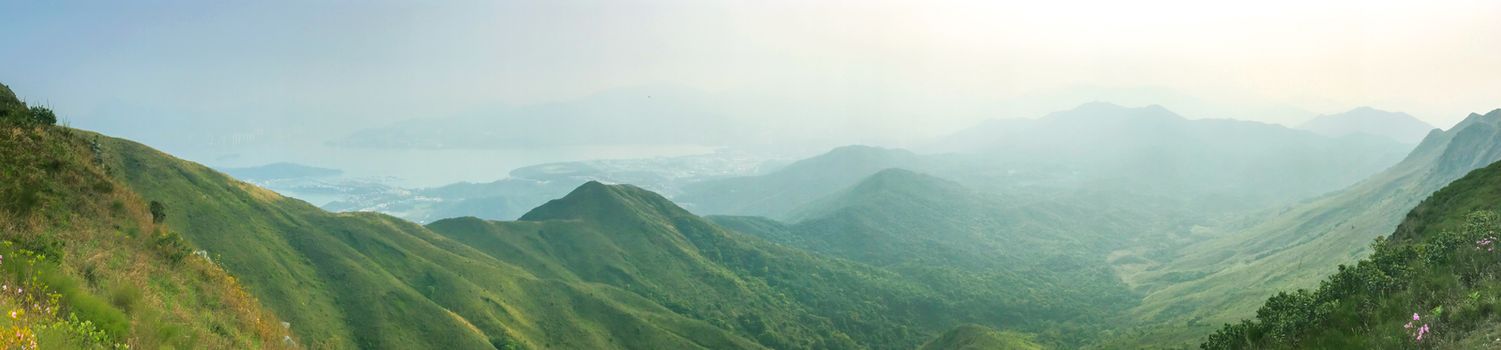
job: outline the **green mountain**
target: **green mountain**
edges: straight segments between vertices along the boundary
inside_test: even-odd
[[[802,219],[790,225],[755,217],[712,217],[721,225],[783,244],[880,267],[927,286],[947,286],[946,301],[980,306],[981,322],[1036,334],[1043,343],[1075,348],[1098,338],[1111,320],[1140,300],[1115,274],[1106,256],[1131,241],[1136,234],[1163,229],[1145,215],[1100,212],[1047,198],[1008,198],[975,191],[954,182],[902,169],[888,169],[877,173],[832,196],[816,201],[794,216]]]
[[[893,274],[857,264],[817,256],[725,230],[686,211],[657,194],[627,185],[605,185],[591,181],[564,197],[537,208],[515,222],[487,221],[471,218],[448,219],[432,223],[429,228],[499,259],[536,272],[539,277],[582,283],[606,285],[640,295],[684,315],[735,332],[771,348],[911,348],[940,330],[921,320],[949,324],[966,313],[945,303],[933,290],[901,280]]]
[[[196,253],[181,239],[182,227],[160,221],[159,211],[149,199],[115,176],[125,171],[117,165],[117,155],[100,150],[99,135],[46,123],[18,122],[11,117],[38,110],[20,101],[8,87],[0,84],[0,311],[9,315],[0,318],[0,348],[42,348],[296,348],[297,340],[280,325],[280,321],[207,254]]]
[[[204,249],[267,305],[287,320],[308,346],[319,348],[691,348],[756,348],[757,344],[701,321],[691,319],[640,296],[619,289],[547,279],[412,223],[380,214],[362,213],[334,214],[227,177],[203,166],[176,159],[130,141],[101,138],[101,148],[126,184],[148,198],[164,203],[171,213],[166,220],[194,246]]]
[[[1188,327],[1170,327],[1165,330],[1180,339],[1188,339],[1213,329],[1216,325],[1254,314],[1258,301],[1280,290],[1315,286],[1332,266],[1354,261],[1370,252],[1367,242],[1396,228],[1405,212],[1431,193],[1472,170],[1501,159],[1501,109],[1484,115],[1474,114],[1448,131],[1434,131],[1403,161],[1387,170],[1344,190],[1293,205],[1222,228],[1226,235],[1181,248],[1181,257],[1128,278],[1150,291],[1143,303],[1134,312],[1143,323],[1188,322]]]
[[[815,157],[795,162],[769,174],[713,180],[687,185],[675,199],[697,213],[709,215],[743,215],[779,218],[789,214],[798,207],[847,187],[880,170],[895,167],[914,167],[927,161],[923,157],[908,151],[865,146],[844,146]]]
[[[508,223],[453,218],[425,227],[376,213],[330,213],[129,141],[63,128],[36,130],[47,139],[18,138],[5,152],[26,177],[5,177],[8,203],[32,203],[104,229],[81,245],[45,240],[14,240],[22,248],[4,255],[62,257],[65,274],[49,284],[63,290],[63,308],[78,311],[81,324],[102,327],[100,339],[156,347],[184,344],[248,347],[292,341],[310,348],[580,348],[601,349],[624,348],[915,348],[949,328],[968,323],[1000,324],[980,302],[954,299],[948,285],[940,290],[864,264],[820,256],[725,229],[687,212],[659,195],[630,186],[589,183]],[[146,264],[163,259],[180,259],[193,270],[166,262],[144,270],[156,275],[134,290],[94,259],[68,259],[74,256],[99,257],[106,248]],[[96,206],[122,208],[150,226],[93,214],[68,201],[99,197],[74,191],[112,191],[137,195],[134,200]],[[41,186],[60,163],[95,177]],[[173,282],[177,272],[199,270],[201,282]],[[189,301],[179,288],[212,282],[219,287],[192,289]],[[167,326],[184,319],[204,322],[176,328]],[[35,151],[59,147],[68,151],[57,155]],[[83,341],[93,339],[88,327],[80,326]],[[288,330],[297,340],[282,339]]]
[[[900,275],[852,262],[822,257],[723,229],[691,214],[658,195],[633,187],[587,183],[563,198],[538,207],[515,222],[488,222],[470,218],[445,220],[423,227],[384,215],[368,213],[332,214],[128,141],[101,137],[98,146],[122,183],[168,208],[165,222],[238,278],[262,303],[284,317],[306,345],[317,348],[764,348],[914,348],[958,323],[998,323],[977,301],[952,299],[946,291],[905,280]]]
[[[1501,222],[1501,162],[1474,171],[1433,194],[1410,211],[1388,239],[1379,239],[1372,245],[1374,253],[1354,265],[1340,265],[1336,273],[1321,281],[1317,288],[1278,293],[1259,307],[1254,318],[1221,328],[1202,345],[1207,349],[1335,348],[1449,348],[1464,349],[1493,348],[1501,344],[1501,312],[1501,252],[1495,249]]]

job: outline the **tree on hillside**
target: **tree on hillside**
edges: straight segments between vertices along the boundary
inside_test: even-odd
[[[155,201],[151,201],[149,205],[149,210],[152,216],[153,223],[159,224],[163,222],[166,216],[165,210],[165,206],[161,202]]]

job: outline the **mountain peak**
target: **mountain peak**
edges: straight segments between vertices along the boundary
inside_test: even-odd
[[[842,156],[861,156],[868,157],[911,154],[911,152],[903,149],[888,148],[864,145],[847,145],[835,148],[823,154],[824,157],[831,156],[835,157]]]
[[[896,186],[910,184],[921,184],[925,186],[937,184],[947,184],[948,181],[940,178],[906,169],[898,168],[888,168],[879,171],[867,177],[859,183],[856,187],[881,187]]]
[[[1156,104],[1140,107],[1127,107],[1107,102],[1096,101],[1083,104],[1070,110],[1051,113],[1043,118],[1048,119],[1072,121],[1164,121],[1184,120],[1184,118],[1162,106]]]
[[[1418,143],[1435,127],[1406,113],[1386,111],[1367,106],[1361,106],[1342,113],[1335,114],[1321,115],[1297,127],[1301,129],[1332,137],[1340,137],[1357,134],[1362,134],[1383,137],[1405,143]]]
[[[970,192],[967,188],[962,185],[946,179],[910,170],[899,168],[887,168],[867,177],[850,189],[849,193],[855,195],[881,193],[902,193],[912,195],[930,195],[936,193],[958,196]]]
[[[824,216],[835,211],[851,206],[868,205],[880,206],[905,205],[919,202],[926,203],[961,200],[971,198],[972,191],[962,185],[946,179],[901,168],[886,168],[866,177],[854,185],[839,192],[802,206],[789,217],[789,221],[794,222]]]
[[[817,156],[795,162],[787,166],[786,169],[842,169],[849,170],[866,168],[872,171],[883,168],[909,164],[921,157],[910,151],[903,149],[858,145],[848,145],[839,147]],[[870,169],[873,165],[881,168]]]
[[[520,221],[571,220],[607,220],[634,217],[692,215],[661,195],[642,188],[626,184],[609,185],[593,180],[584,183],[560,199],[551,200],[521,216]]]

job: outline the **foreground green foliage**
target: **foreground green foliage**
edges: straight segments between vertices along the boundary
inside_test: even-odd
[[[7,343],[0,345],[57,348],[228,348],[297,347],[289,333],[224,271],[207,259],[181,259],[192,253],[186,245],[163,246],[161,237],[176,237],[171,228],[151,222],[143,198],[109,175],[119,169],[105,165],[108,155],[99,152],[90,133],[39,123],[0,124],[0,258],[0,312],[11,313],[0,318]],[[8,89],[0,85],[0,109],[37,111],[20,103]]]
[[[1278,293],[1257,311],[1256,319],[1228,325],[1210,337],[1203,347],[1209,349],[1323,348],[1466,348],[1480,345],[1496,346],[1489,333],[1501,319],[1501,252],[1495,249],[1501,218],[1495,211],[1501,209],[1501,163],[1472,172],[1441,190],[1412,210],[1390,239],[1377,239],[1371,256],[1353,266],[1342,266],[1315,290]]]
[[[1236,223],[1212,229],[1217,233],[1210,239],[1175,249],[1175,258],[1123,277],[1148,292],[1141,305],[1130,311],[1139,324],[1156,326],[1115,345],[1129,347],[1156,344],[1194,342],[1223,324],[1254,315],[1262,301],[1282,290],[1316,287],[1334,266],[1352,263],[1372,252],[1369,242],[1379,236],[1390,234],[1403,222],[1403,216],[1426,197],[1471,171],[1501,159],[1501,109],[1484,115],[1473,114],[1450,130],[1432,133],[1404,161],[1347,189],[1256,215]]]

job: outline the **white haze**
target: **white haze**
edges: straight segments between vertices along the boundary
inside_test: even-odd
[[[423,169],[422,184],[501,178],[507,169],[543,161],[690,153],[750,141],[618,149],[610,154],[578,150],[493,150],[464,153],[470,162],[367,150],[338,150],[325,144],[354,132],[407,120],[443,121],[500,109],[579,101],[606,91],[666,86],[709,96],[717,117],[738,121],[760,143],[800,142],[810,149],[848,143],[909,146],[993,118],[1033,117],[1096,100],[1128,105],[1160,104],[1191,118],[1235,118],[1294,125],[1312,117],[1364,106],[1407,112],[1441,128],[1501,104],[1501,1],[1269,1],[1247,2],[1171,1],[775,1],[740,1],[330,2],[201,3],[190,1],[114,2],[30,1],[0,3],[0,29],[9,34],[0,47],[0,79],[26,98],[49,104],[75,126],[137,139],[190,159],[223,166],[287,160],[351,169],[357,174],[401,174],[402,170]],[[656,135],[644,132],[639,143],[650,145]]]

